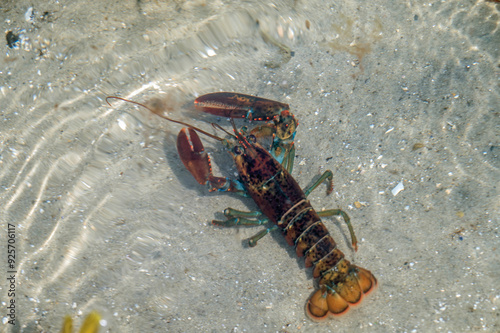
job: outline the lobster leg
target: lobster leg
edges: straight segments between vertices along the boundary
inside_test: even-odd
[[[215,225],[225,227],[238,226],[242,225],[251,226],[257,226],[262,225],[270,221],[266,218],[254,220],[242,217],[233,217],[235,218],[230,218],[226,221],[214,220],[211,222]],[[264,236],[278,228],[276,225],[270,227],[263,230],[259,232],[255,235],[249,238],[248,244],[251,248],[257,245],[257,241],[264,237]]]
[[[242,225],[251,226],[257,226],[265,224],[269,222],[268,217],[260,218],[263,214],[259,211],[249,211],[251,212],[242,211],[231,208],[226,208],[224,211],[224,215],[228,218],[226,221],[214,220],[212,222],[213,224],[218,226],[229,227]],[[276,230],[278,226],[272,226],[261,231],[249,239],[249,246],[253,247],[257,245],[257,241],[259,240],[272,231]],[[254,218],[256,219],[249,219]]]
[[[286,170],[290,173],[292,173],[294,163],[295,155],[295,148],[292,143],[291,147],[289,147],[287,153],[284,158],[283,163],[282,163]]]
[[[249,211],[251,212],[242,211],[231,208],[228,208],[224,210],[224,215],[229,218],[232,217],[252,217],[257,218],[263,215],[262,212],[258,211]]]
[[[254,247],[256,246],[258,241],[266,235],[273,231],[278,229],[278,225],[274,225],[261,231],[255,235],[250,238],[248,243],[250,247]]]
[[[357,243],[357,239],[354,232],[350,219],[346,212],[340,209],[328,209],[330,210],[326,210],[317,212],[320,217],[338,216],[342,216],[343,219],[349,230],[351,239],[351,243],[354,250],[356,251],[358,250]]]
[[[349,230],[351,239],[351,243],[354,250],[357,251],[358,247],[357,246],[357,239],[348,215],[346,212],[340,209],[331,209],[317,212],[320,217],[338,216],[342,217]],[[328,184],[327,194],[331,193],[333,189],[333,175],[330,170],[326,170],[319,179],[308,188],[304,192],[306,197],[324,181],[327,180]]]
[[[224,221],[218,220],[214,220],[211,222],[215,225],[223,227],[228,227],[244,225],[249,226],[257,226],[262,225],[268,222],[268,220],[266,219],[258,220],[254,220],[246,218],[240,217],[235,217],[233,218],[228,218],[228,219]]]
[[[255,211],[247,212],[238,210],[231,208],[227,208],[224,210],[224,214],[227,218],[227,221],[213,220],[212,223],[218,226],[229,227],[242,225],[251,226],[257,226],[265,224],[269,222],[269,219],[266,217],[260,218],[263,214],[259,211]],[[253,217],[255,219],[249,219]]]
[[[328,181],[328,185],[327,194],[330,194],[333,190],[333,175],[331,171],[332,170],[326,170],[321,176],[318,180],[309,187],[304,190],[304,193],[306,197],[324,181],[326,180]]]
[[[294,139],[298,122],[292,114],[287,110],[283,110],[280,115],[274,118],[275,132],[271,153],[276,159],[279,162],[286,168],[289,173],[292,173],[294,160],[295,156]]]

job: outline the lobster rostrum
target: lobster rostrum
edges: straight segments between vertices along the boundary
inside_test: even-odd
[[[353,306],[359,304],[363,297],[376,288],[377,281],[370,271],[350,263],[339,249],[319,217],[340,215],[349,228],[353,248],[357,251],[357,241],[348,215],[339,208],[316,212],[307,199],[308,195],[324,181],[328,181],[328,195],[332,190],[332,172],[328,170],[315,182],[309,187],[303,190],[291,175],[294,155],[293,140],[298,123],[290,112],[287,104],[243,94],[223,92],[204,95],[194,101],[196,109],[219,116],[230,117],[234,134],[229,133],[230,139],[221,138],[183,122],[159,115],[167,120],[187,126],[180,131],[177,140],[177,148],[182,162],[200,184],[209,186],[210,191],[228,191],[251,197],[259,207],[261,211],[247,212],[228,208],[223,211],[227,221],[214,220],[213,224],[220,226],[255,225],[271,224],[271,226],[261,231],[249,239],[249,244],[252,248],[263,237],[270,232],[279,229],[283,234],[289,245],[295,246],[298,257],[305,256],[305,267],[313,267],[313,277],[318,279],[318,287],[306,303],[306,312],[311,319],[319,321],[331,315],[340,315],[345,313]],[[235,180],[212,175],[210,158],[204,150],[202,143],[196,131],[224,143],[233,158],[240,178]],[[238,131],[232,118],[241,118],[269,121],[266,125],[258,126],[249,132],[245,127]],[[258,141],[263,137],[272,137],[272,142],[267,150]],[[218,124],[211,124],[224,131]],[[118,97],[107,97],[128,101]],[[148,108],[138,102],[131,102],[142,106]]]

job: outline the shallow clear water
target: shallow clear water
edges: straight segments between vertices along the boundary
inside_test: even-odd
[[[1,247],[6,249],[8,223],[16,225],[16,326],[7,324],[8,283],[0,283],[2,330],[9,332],[51,332],[59,330],[66,313],[75,318],[77,327],[90,310],[99,310],[106,321],[104,332],[166,331],[177,332],[314,332],[363,331],[367,332],[492,331],[500,329],[497,315],[500,298],[495,277],[499,276],[499,93],[499,3],[484,1],[388,3],[384,1],[338,3],[319,1],[218,1],[133,1],[102,4],[89,2],[40,2],[33,7],[33,18],[26,14],[32,2],[20,1],[3,4],[0,13],[2,29],[20,36],[16,47],[3,46],[4,54],[0,59],[0,199]],[[254,228],[220,229],[209,224],[224,208],[255,209],[252,201],[232,195],[209,193],[192,179],[176,155],[175,138],[180,128],[123,102],[105,103],[105,96],[116,95],[164,107],[171,116],[211,130],[210,121],[228,126],[227,120],[199,115],[190,107],[195,96],[214,91],[236,91],[287,102],[299,120],[294,175],[304,187],[327,168],[334,172],[334,192],[327,197],[321,187],[309,196],[317,210],[341,207],[349,213],[360,242],[357,254],[348,247],[348,233],[341,220],[324,220],[348,258],[373,272],[380,282],[379,289],[348,315],[317,324],[306,318],[304,304],[314,289],[312,275],[279,234],[264,238],[256,248],[247,248],[244,240],[257,232]],[[210,139],[204,140],[218,174],[235,174],[225,150]],[[7,257],[2,255],[0,281],[7,272]],[[405,189],[393,196],[392,191],[401,181]]]

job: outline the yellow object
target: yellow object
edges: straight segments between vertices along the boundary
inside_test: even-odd
[[[413,146],[412,151],[414,151],[425,147],[426,146],[422,143],[415,143]]]
[[[82,333],[97,333],[99,329],[101,317],[99,313],[93,310],[85,319],[79,332]],[[73,333],[73,322],[71,316],[66,316],[64,320],[63,326],[61,332],[62,333]]]

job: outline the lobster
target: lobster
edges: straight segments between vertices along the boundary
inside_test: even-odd
[[[305,256],[305,267],[313,267],[313,277],[318,280],[318,286],[306,302],[306,313],[313,321],[321,321],[328,317],[344,314],[353,306],[359,304],[364,297],[376,288],[377,280],[370,271],[353,264],[347,261],[319,217],[340,215],[348,227],[351,238],[352,247],[357,251],[357,241],[348,215],[339,208],[316,212],[307,199],[308,195],[324,181],[328,181],[328,194],[333,191],[332,172],[328,170],[310,186],[303,190],[292,176],[294,152],[293,140],[298,123],[286,104],[258,97],[237,93],[222,92],[199,96],[194,102],[195,108],[207,113],[230,118],[234,134],[229,133],[216,124],[211,125],[229,134],[229,139],[221,138],[188,124],[157,113],[165,119],[186,126],[180,132],[177,139],[177,149],[183,164],[200,184],[208,186],[210,191],[228,191],[251,197],[261,211],[247,212],[228,208],[223,211],[227,221],[213,220],[213,224],[218,226],[261,225],[271,222],[271,226],[261,231],[249,239],[249,246],[256,246],[258,241],[267,234],[278,229],[282,232],[288,244],[295,247],[297,256],[301,257]],[[205,151],[197,132],[222,142],[227,148],[235,163],[240,178],[234,180],[223,177],[217,177],[212,174],[210,157]],[[265,125],[259,126],[250,131],[245,127],[238,131],[233,118],[268,121]],[[273,140],[268,149],[258,142],[267,136]],[[108,97],[122,100],[142,106],[154,112],[145,105],[117,97]]]

